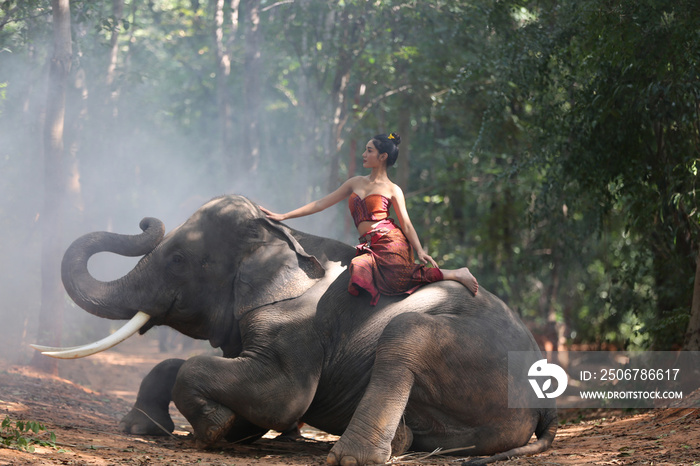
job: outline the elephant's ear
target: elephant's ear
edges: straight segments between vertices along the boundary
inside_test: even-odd
[[[265,218],[253,219],[263,227],[262,237],[259,246],[242,259],[234,285],[235,307],[235,314],[238,319],[248,311],[269,304],[298,297],[325,275],[325,270],[316,258],[308,254],[285,226]]]

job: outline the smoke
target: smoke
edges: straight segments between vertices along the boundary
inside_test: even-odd
[[[99,57],[89,56],[86,48],[77,52],[73,73],[75,82],[68,91],[66,106],[66,176],[73,169],[78,176],[72,178],[74,191],[65,200],[65,220],[60,233],[64,251],[80,235],[94,231],[110,231],[126,234],[137,234],[139,221],[148,215],[161,219],[169,232],[182,223],[200,206],[213,197],[228,193],[242,194],[274,211],[287,211],[324,195],[325,165],[309,148],[295,149],[295,143],[284,137],[264,138],[257,173],[241,173],[229,180],[224,174],[222,155],[216,153],[216,113],[214,99],[204,91],[197,97],[206,97],[200,102],[186,105],[173,98],[172,89],[165,89],[154,70],[142,70],[142,79],[127,84],[123,75],[118,96],[107,93],[96,82],[101,78],[95,64]],[[0,349],[3,357],[17,363],[27,363],[32,354],[27,344],[35,342],[41,301],[41,223],[43,205],[42,116],[46,99],[46,62],[50,46],[48,42],[31,49],[4,50],[0,42],[0,224],[2,241],[0,245]],[[78,309],[67,297],[63,346],[81,344],[103,336],[109,324]],[[312,217],[289,221],[290,227],[351,242],[355,237],[345,229],[345,206],[338,206]],[[123,275],[134,266],[138,258],[125,258],[106,253],[96,255],[89,263],[90,271],[100,280],[110,280]],[[294,118],[264,117],[261,123],[264,134],[296,134]],[[189,113],[198,115],[196,124],[183,124]],[[246,114],[238,114],[235,122],[246,121]],[[75,30],[89,31],[90,27],[83,25]],[[262,100],[277,98],[263,96]]]

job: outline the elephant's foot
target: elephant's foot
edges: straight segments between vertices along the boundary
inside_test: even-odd
[[[213,402],[208,402],[197,419],[188,419],[192,425],[196,442],[196,446],[203,449],[211,447],[225,435],[233,425],[236,419],[235,414],[231,410],[224,406]]]
[[[294,442],[302,438],[301,431],[302,422],[295,423],[287,429],[281,432],[275,439],[279,441],[286,442]]]
[[[122,431],[132,434],[143,435],[170,435],[174,430],[174,424],[168,412],[157,411],[148,412],[144,409],[134,406],[130,412],[121,419],[119,427]]]
[[[338,441],[331,450],[327,458],[327,464],[331,465],[352,466],[356,466],[370,464],[384,464],[390,459],[391,453],[391,449],[388,445],[384,448],[374,446],[361,441],[353,441],[346,438],[347,432]]]
[[[403,423],[398,426],[397,431],[391,443],[389,448],[384,448],[366,444],[360,439],[353,440],[352,434],[346,433],[341,438],[334,446],[328,456],[327,463],[331,465],[351,466],[369,464],[384,464],[390,459],[391,455],[397,456],[406,452],[410,447],[413,441],[413,432]]]

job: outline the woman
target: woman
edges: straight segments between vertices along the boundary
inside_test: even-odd
[[[452,280],[460,282],[476,295],[478,288],[478,283],[467,267],[454,270],[439,269],[433,258],[424,251],[408,215],[402,190],[388,178],[387,168],[394,165],[399,153],[400,136],[394,132],[389,135],[377,135],[369,141],[363,154],[363,167],[372,169],[368,176],[356,176],[346,181],[335,191],[321,199],[284,214],[278,214],[261,207],[270,219],[280,221],[310,215],[326,209],[349,197],[349,207],[359,233],[362,244],[357,246],[357,254],[350,264],[351,279],[348,289],[350,293],[357,296],[362,288],[371,294],[371,305],[376,305],[381,294],[387,295],[410,294],[422,285],[442,280]],[[392,205],[400,228],[387,216]],[[422,264],[414,263],[414,253]],[[435,268],[426,267],[427,262]]]

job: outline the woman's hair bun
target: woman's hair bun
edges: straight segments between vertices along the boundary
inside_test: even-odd
[[[375,136],[372,140],[379,154],[387,153],[387,167],[393,166],[396,161],[399,154],[399,150],[398,147],[401,141],[401,139],[398,133],[392,133],[388,135],[384,134]]]
[[[393,132],[388,135],[388,139],[391,140],[397,147],[401,142],[401,138],[399,134],[394,132]]]

